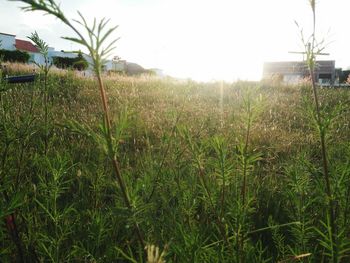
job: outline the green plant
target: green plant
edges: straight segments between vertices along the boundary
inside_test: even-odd
[[[311,82],[314,100],[315,112],[315,119],[316,119],[320,142],[322,159],[323,174],[325,182],[326,188],[326,192],[328,200],[328,214],[331,234],[329,239],[331,248],[333,252],[331,256],[333,262],[338,262],[338,253],[336,252],[337,248],[336,246],[337,232],[336,226],[335,203],[331,182],[329,170],[327,157],[326,138],[326,134],[327,128],[325,125],[325,121],[321,113],[318,91],[316,84],[315,74],[316,58],[319,53],[324,50],[323,41],[317,43],[316,36],[316,4],[315,0],[309,0],[310,5],[312,12],[312,18],[313,24],[311,37],[306,41],[301,30],[301,38],[305,49],[306,57],[306,63],[307,63],[311,79]]]
[[[83,56],[82,52],[80,51],[79,51],[74,63],[73,64],[73,68],[74,68],[81,71],[82,70],[84,70],[88,68],[88,63],[84,57]]]
[[[312,172],[315,169],[308,159],[308,156],[304,153],[300,153],[296,158],[292,160],[290,164],[285,164],[286,184],[286,189],[283,189],[287,200],[287,207],[290,220],[299,222],[299,224],[291,225],[290,228],[290,233],[293,239],[292,245],[288,245],[290,252],[293,256],[296,256],[310,252],[313,252],[312,243],[312,239],[316,237],[316,234],[313,227],[315,218],[309,215],[315,214],[314,207],[320,205],[320,199],[313,193],[312,189],[314,182],[312,179]],[[309,263],[312,257],[309,257]]]
[[[136,77],[111,75],[102,78],[108,93],[111,139],[100,94],[96,92],[96,79],[83,77],[72,70],[58,70],[51,68],[47,76],[48,90],[48,151],[44,154],[43,147],[44,137],[42,132],[45,120],[43,93],[43,80],[28,84],[1,83],[4,88],[0,93],[0,262],[140,262],[153,261],[180,262],[235,262],[239,263],[286,262],[332,262],[335,253],[339,263],[347,262],[349,258],[350,168],[350,141],[349,89],[317,89],[327,146],[327,158],[335,208],[337,235],[333,245],[325,180],[323,174],[317,119],[312,90],[309,85],[291,87],[283,86],[240,81],[235,83],[200,83],[166,78]],[[9,75],[32,73],[32,66],[14,63],[6,63]],[[131,208],[127,205],[115,171],[113,159],[117,160]],[[137,235],[137,227],[142,227],[142,240],[147,240],[149,251],[145,251]],[[18,240],[15,235],[13,219],[17,228]],[[96,21],[95,36],[99,25]],[[49,1],[35,1],[40,4]]]
[[[68,68],[72,68],[78,70],[84,70],[88,68],[88,63],[84,57],[83,56],[81,51],[78,51],[77,57],[73,58],[69,57],[53,57],[53,64],[59,68],[67,69]]]
[[[67,222],[74,222],[74,215],[76,212],[73,204],[67,204],[62,206],[60,201],[65,193],[69,188],[72,181],[69,177],[70,171],[73,167],[69,157],[57,155],[50,158],[44,157],[43,159],[39,158],[36,162],[42,162],[45,167],[46,165],[48,174],[44,173],[45,176],[38,176],[39,180],[35,192],[35,202],[37,205],[36,209],[38,214],[37,218],[37,223],[39,230],[41,227],[49,229],[51,231],[40,231],[41,234],[37,236],[39,246],[38,247],[38,251],[39,257],[50,259],[51,262],[59,262],[66,261],[70,252],[66,248],[66,240],[71,238],[73,224]]]
[[[8,50],[0,49],[0,55],[3,59],[3,61],[12,62],[17,62],[26,63],[29,61],[30,57],[30,55],[26,52],[15,50],[14,51]]]
[[[111,112],[115,116],[113,130],[117,155],[133,209],[126,207],[108,157],[108,144],[105,139],[106,129],[101,120],[102,111],[94,79],[81,77],[70,72],[55,71],[52,67],[48,76],[50,105],[49,116],[51,130],[47,155],[43,151],[43,136],[39,136],[44,122],[42,94],[42,82],[27,84],[3,84],[12,88],[0,93],[0,210],[3,216],[0,223],[0,260],[5,262],[20,261],[19,252],[3,219],[14,212],[24,258],[33,261],[48,261],[50,257],[67,262],[139,262],[146,259],[143,247],[139,246],[134,226],[135,221],[142,228],[145,240],[162,248],[169,244],[165,258],[167,262],[257,262],[327,262],[332,252],[321,245],[329,243],[327,224],[327,201],[322,168],[318,165],[320,158],[318,136],[315,132],[314,109],[310,103],[313,99],[309,87],[265,87],[258,89],[253,83],[241,82],[223,85],[225,97],[222,101],[222,111],[217,107],[220,94],[220,83],[179,82],[175,80],[137,77],[114,77],[104,79],[108,90]],[[329,149],[328,155],[333,188],[336,197],[339,259],[343,263],[348,259],[349,207],[349,145],[350,133],[348,107],[349,89],[319,89],[323,116],[331,120],[326,132]],[[33,70],[30,66],[7,64],[12,75]],[[246,176],[245,206],[241,205],[244,169]],[[249,115],[251,119],[246,155],[242,155],[246,139]],[[57,226],[37,201],[41,203],[56,218]],[[58,197],[54,199],[55,185],[64,186]],[[197,168],[201,168],[207,191]],[[261,106],[261,97],[270,100]],[[67,208],[72,208],[68,214],[62,214]],[[5,190],[9,198],[8,203],[4,197]],[[269,216],[273,220],[267,225]],[[258,160],[251,159],[258,154]],[[58,245],[57,251],[52,244]]]
[[[83,35],[65,16],[58,5],[52,0],[41,1],[33,0],[22,0],[22,2],[28,5],[22,9],[26,11],[43,11],[46,13],[54,16],[60,20],[69,27],[77,34],[78,38],[70,37],[65,37],[63,38],[85,46],[88,50],[92,59],[93,66],[100,91],[104,116],[104,123],[105,127],[104,134],[108,149],[108,157],[109,157],[121,191],[125,204],[129,210],[132,210],[132,206],[125,183],[120,170],[119,163],[116,158],[117,156],[115,141],[112,132],[112,126],[105,89],[101,75],[101,69],[104,64],[105,58],[113,51],[115,42],[119,39],[115,39],[104,47],[106,40],[117,27],[116,26],[109,29],[104,32],[109,21],[110,20],[102,19],[98,24],[95,18],[92,27],[88,26],[87,22],[80,12],[78,12],[81,20],[73,20],[82,26],[86,31],[88,38],[84,37]],[[141,232],[137,223],[134,223],[139,241],[142,247],[144,247],[144,242]]]
[[[251,193],[250,189],[249,189],[252,184],[253,178],[250,178],[253,174],[255,166],[261,159],[261,153],[256,151],[251,151],[251,135],[254,123],[261,112],[263,107],[261,95],[254,99],[251,92],[247,91],[243,98],[243,112],[242,121],[244,126],[243,130],[244,132],[237,145],[237,157],[238,173],[241,178],[240,180],[236,181],[237,187],[237,219],[236,228],[242,231],[237,231],[236,243],[237,249],[237,262],[246,262],[247,250],[246,240],[248,239],[248,233],[251,227],[250,226],[251,221],[250,217],[254,209],[253,206],[253,202],[255,198]]]
[[[49,62],[48,51],[48,44],[43,41],[39,36],[37,32],[36,31],[30,35],[32,36],[27,37],[34,42],[38,49],[40,54],[42,55],[44,59],[44,63],[43,65],[34,61],[34,62],[39,68],[41,72],[44,76],[44,84],[43,82],[44,88],[44,117],[45,129],[44,150],[45,154],[47,154],[48,148],[48,135],[49,131],[48,124],[48,76],[51,66]]]

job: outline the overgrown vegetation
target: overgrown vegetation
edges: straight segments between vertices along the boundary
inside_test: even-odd
[[[26,52],[21,51],[17,50],[10,50],[0,49],[0,56],[1,56],[3,61],[12,62],[17,62],[26,63],[29,61],[30,57],[30,55]]]
[[[53,57],[53,64],[59,68],[66,69],[70,68],[78,70],[86,70],[88,67],[89,66],[87,61],[86,60],[83,56],[81,52],[77,52],[77,57],[73,58],[69,57]]]
[[[350,91],[345,89],[317,89],[317,95],[309,82],[299,86],[290,86],[248,82],[199,84],[195,82],[147,77],[103,76],[100,70],[106,49],[98,49],[103,39],[104,20],[90,29],[81,15],[83,25],[93,41],[87,43],[81,34],[74,40],[88,47],[93,56],[96,80],[76,76],[70,71],[51,71],[48,64],[41,67],[43,77],[30,84],[9,84],[0,81],[0,262],[248,262],[349,262],[350,161],[350,117],[349,113]],[[43,10],[57,16],[65,23],[70,24],[53,1],[28,1],[30,10]],[[45,56],[46,45],[35,33],[31,37]],[[25,67],[7,63],[8,72],[25,72]],[[310,70],[312,71],[313,49],[308,50]],[[324,168],[325,154],[327,163],[327,176]],[[322,139],[327,147],[323,150]]]
[[[11,86],[3,83],[7,91],[1,93],[1,154],[2,158],[1,179],[1,210],[2,214],[1,243],[3,261],[12,261],[20,255],[12,238],[10,215],[14,215],[24,258],[30,258],[34,261],[55,258],[56,262],[81,260],[105,262],[122,261],[140,262],[143,258],[143,248],[138,245],[133,226],[134,221],[140,226],[145,242],[163,248],[167,246],[165,259],[169,262],[274,262],[310,253],[303,261],[319,262],[329,254],[322,246],[327,230],[327,199],[322,174],[317,131],[313,123],[312,93],[309,87],[259,87],[251,83],[224,84],[222,112],[219,107],[220,89],[219,84],[202,84],[142,78],[121,77],[106,79],[107,92],[111,112],[115,117],[119,162],[134,210],[128,211],[125,206],[105,153],[104,138],[96,133],[102,128],[100,118],[103,113],[99,107],[94,81],[72,76],[68,71],[66,77],[52,72],[48,77],[49,132],[47,152],[45,156],[45,111],[42,105],[42,86],[41,82]],[[349,193],[350,121],[348,111],[332,110],[348,107],[350,92],[346,90],[320,90],[323,112],[332,119],[328,132],[330,172],[337,199],[338,225],[341,229],[342,247],[346,248],[348,228]]]

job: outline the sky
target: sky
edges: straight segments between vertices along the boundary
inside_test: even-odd
[[[260,80],[264,61],[277,61],[302,60],[302,55],[290,54],[289,51],[302,51],[300,32],[296,25],[295,20],[302,27],[306,37],[311,34],[312,15],[308,0],[73,0],[59,0],[61,8],[68,18],[78,19],[77,9],[91,22],[94,18],[110,18],[110,26],[119,25],[110,39],[119,38],[114,54],[130,62],[135,62],[146,68],[159,68],[172,77],[189,78],[200,81],[223,80],[229,81],[242,80]],[[41,38],[57,50],[84,50],[77,44],[61,39],[62,36],[74,36],[74,33],[58,20],[39,12],[22,12],[19,7],[25,5],[15,1],[0,0],[0,32],[13,34],[20,39],[24,39],[36,30]],[[336,60],[336,67],[350,68],[350,33],[348,33],[349,24],[347,19],[350,8],[350,0],[316,0],[317,20],[317,38],[325,40],[326,50],[330,55],[321,59]]]

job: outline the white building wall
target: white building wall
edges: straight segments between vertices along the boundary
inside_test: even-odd
[[[76,53],[66,52],[51,50],[49,49],[48,53],[49,57],[66,57],[73,58],[77,57],[77,54]]]
[[[123,61],[117,61],[117,62],[110,60],[108,60],[105,64],[105,70],[110,71],[110,70],[119,71],[125,71],[126,69],[126,61],[122,60]]]
[[[13,50],[15,50],[15,36],[9,35],[4,34],[0,33],[0,43],[1,41],[0,49]]]
[[[104,65],[106,70],[108,71],[113,69],[113,65],[112,61],[108,60],[105,64],[106,65]]]
[[[43,55],[39,53],[36,53],[28,52],[30,56],[30,60],[29,61],[30,63],[34,63],[40,65],[44,65],[45,63],[45,59]]]
[[[89,65],[89,69],[92,69],[93,60],[92,59],[90,56],[83,53],[84,54],[82,54],[86,61],[87,61]]]

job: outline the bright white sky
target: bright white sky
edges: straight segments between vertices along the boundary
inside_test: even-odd
[[[104,17],[111,18],[111,25],[120,25],[112,37],[120,37],[115,54],[128,61],[137,63],[146,68],[159,68],[171,76],[205,81],[222,79],[230,81],[238,79],[259,80],[262,74],[263,61],[278,61],[303,59],[298,55],[291,55],[288,51],[301,49],[299,31],[294,23],[295,19],[309,35],[311,26],[311,11],[307,0],[73,0],[60,0],[61,7],[69,18],[77,18],[76,10],[80,10],[90,21],[95,17],[100,18]],[[0,32],[14,34],[23,39],[35,30],[47,42],[57,50],[78,50],[80,46],[59,38],[63,36],[75,36],[62,22],[38,12],[25,13],[18,8],[23,3],[0,0]],[[324,37],[328,43],[326,51],[332,54],[324,59],[336,59],[336,66],[346,68],[350,65],[350,38],[348,17],[350,8],[350,0],[317,0],[318,36]]]

